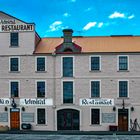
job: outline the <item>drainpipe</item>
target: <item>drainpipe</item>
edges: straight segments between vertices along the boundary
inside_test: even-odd
[[[52,53],[53,63],[53,79],[52,77],[53,81],[53,129],[55,132],[56,126],[56,122],[55,118],[57,117],[55,117],[56,113],[55,115],[56,111],[55,113],[56,105],[56,53]]]

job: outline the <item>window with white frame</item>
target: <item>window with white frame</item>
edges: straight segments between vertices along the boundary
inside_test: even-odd
[[[19,57],[11,57],[10,60],[10,64],[9,65],[11,73],[12,72],[16,72],[20,71],[19,66]]]
[[[45,108],[38,108],[37,111],[37,124],[46,124],[46,115]]]
[[[19,82],[17,81],[10,81],[10,93],[11,97],[19,97]]]
[[[93,71],[100,71],[101,70],[100,65],[101,61],[100,63],[100,56],[92,56],[91,55],[90,60],[91,58],[90,63],[91,61],[90,66],[90,70]]]
[[[37,72],[41,72],[46,71],[46,57],[36,57],[36,70]]]
[[[119,70],[121,71],[122,70],[123,71],[128,70],[128,56],[119,56]]]
[[[63,76],[64,77],[73,77],[73,57],[63,57],[62,62]]]
[[[128,97],[128,81],[119,81],[119,97]]]
[[[63,103],[73,103],[73,81],[63,81]]]
[[[45,97],[45,95],[46,89],[45,91],[46,87],[46,82],[44,81],[37,81],[36,86],[37,84],[37,97],[41,98]]]
[[[10,47],[17,47],[19,44],[19,34],[16,32],[12,32],[14,33],[10,33]]]
[[[100,81],[91,81],[91,97],[100,97]]]
[[[91,109],[91,124],[93,125],[95,125],[98,124],[96,125],[100,124],[100,109]]]

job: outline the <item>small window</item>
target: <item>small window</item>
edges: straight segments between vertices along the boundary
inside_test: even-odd
[[[46,120],[45,117],[46,119],[45,114],[45,109],[43,108],[38,108],[37,111],[37,124],[46,124]]]
[[[73,103],[73,82],[71,81],[67,81],[63,82],[63,103]]]
[[[91,70],[94,71],[99,71],[100,69],[100,57],[98,56],[92,56],[91,59],[91,65],[90,63],[91,67]]]
[[[100,81],[91,81],[91,97],[100,97]]]
[[[123,71],[128,70],[128,56],[119,56],[119,70],[121,71],[122,70]]]
[[[100,124],[100,109],[91,109],[91,124],[94,124],[92,125],[96,124]]]
[[[19,58],[10,58],[10,70],[11,72],[15,72],[19,71]]]
[[[37,97],[45,97],[45,81],[37,81]]]
[[[10,36],[11,40],[10,44],[11,48],[13,45],[14,47],[18,46],[18,33],[11,33]]]
[[[73,77],[73,57],[63,57],[63,77]]]
[[[37,57],[37,62],[36,60],[37,64],[36,62],[37,68],[35,69],[39,72],[44,71],[46,71],[46,67],[45,62],[45,60],[46,62],[45,57]]]
[[[64,51],[64,52],[71,53],[74,51],[70,48],[66,48]]]
[[[128,97],[128,81],[119,81],[119,97]]]
[[[11,81],[10,84],[10,93],[11,97],[19,97],[19,82],[15,81]]]

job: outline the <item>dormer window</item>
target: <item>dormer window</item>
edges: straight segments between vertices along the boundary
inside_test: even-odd
[[[66,52],[71,52],[72,54],[73,50],[71,48],[67,48],[63,51]]]

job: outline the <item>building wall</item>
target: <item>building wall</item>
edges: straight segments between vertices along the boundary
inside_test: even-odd
[[[36,124],[36,109],[40,106],[25,106],[25,111],[26,113],[30,112],[34,113],[34,121],[32,124],[34,130],[57,130],[57,111],[61,109],[68,109],[72,108],[80,111],[80,130],[89,131],[96,131],[100,130],[101,131],[108,130],[109,125],[117,125],[118,121],[117,109],[122,107],[122,98],[118,98],[118,80],[124,79],[129,81],[129,98],[124,98],[125,102],[125,106],[129,109],[129,114],[130,114],[129,119],[133,119],[138,118],[138,122],[140,121],[139,110],[139,106],[140,106],[139,102],[140,80],[140,66],[138,63],[139,58],[139,54],[127,54],[129,57],[129,72],[117,72],[117,54],[107,54],[101,55],[101,72],[95,72],[89,71],[89,59],[91,55],[82,54],[80,55],[70,55],[74,57],[74,73],[75,73],[74,77],[68,78],[64,78],[61,73],[62,69],[61,65],[62,55],[55,56],[47,55],[47,71],[39,73],[35,71],[35,61],[36,55],[23,55],[19,56],[20,58],[20,72],[14,73],[9,72],[9,57],[14,55],[9,55],[1,56],[0,61],[1,65],[0,72],[0,94],[2,98],[10,98],[9,91],[9,80],[20,80],[20,90],[19,97],[16,101],[19,108],[23,107],[19,105],[19,99],[22,98],[36,98],[35,84],[36,80],[46,80],[47,84],[47,94],[46,98],[53,98],[53,106],[45,106],[46,110],[47,118],[47,122],[45,126],[39,125]],[[101,81],[101,98],[109,98],[114,99],[116,110],[117,111],[113,111],[113,106],[107,107],[82,106],[79,105],[79,99],[84,98],[90,98],[90,81],[97,79]],[[62,81],[72,80],[74,83],[74,104],[63,104]],[[101,125],[91,125],[91,108],[100,108],[101,114]],[[102,123],[102,113],[115,113],[116,119],[114,123]],[[5,106],[1,106],[0,112],[5,112],[4,109]],[[131,111],[130,109],[133,105],[135,111]],[[4,125],[7,124],[6,122],[0,122]],[[8,110],[12,107],[8,106]],[[9,120],[8,120],[8,126],[10,124]]]
[[[1,42],[0,47],[1,48],[0,55],[32,55],[35,47],[35,32],[19,32],[19,46],[17,47],[11,47],[10,44],[10,33],[6,33],[2,32],[4,33],[0,33]]]

